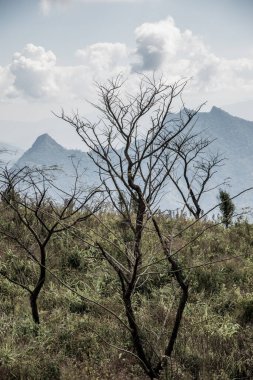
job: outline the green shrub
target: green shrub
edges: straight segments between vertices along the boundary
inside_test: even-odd
[[[244,326],[248,324],[253,324],[253,298],[249,299],[242,299],[238,306],[239,310],[238,320],[241,325]]]

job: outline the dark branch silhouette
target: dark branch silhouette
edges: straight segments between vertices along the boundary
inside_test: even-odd
[[[86,220],[95,213],[99,209],[100,205],[95,196],[101,192],[97,188],[86,192],[78,188],[78,178],[76,178],[72,192],[68,199],[58,204],[48,195],[52,189],[57,190],[59,195],[65,196],[52,182],[45,171],[25,167],[21,169],[16,168],[12,169],[4,168],[0,174],[0,194],[3,208],[7,213],[9,217],[9,223],[4,223],[0,224],[0,233],[8,238],[26,253],[27,257],[39,263],[39,271],[37,275],[36,283],[28,285],[16,281],[10,278],[8,274],[3,271],[0,274],[12,282],[21,287],[29,292],[30,302],[33,320],[39,325],[40,321],[37,300],[46,280],[47,248],[50,241],[53,236],[69,229],[77,224]]]

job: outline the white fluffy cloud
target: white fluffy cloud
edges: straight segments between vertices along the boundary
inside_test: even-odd
[[[201,39],[194,35],[190,30],[182,31],[176,26],[172,17],[156,23],[145,23],[135,30],[137,48],[136,53],[139,58],[139,63],[134,67],[138,70],[160,70],[168,74],[171,78],[199,76],[199,81],[207,82],[211,76],[215,74],[219,59],[209,52]]]
[[[76,52],[76,56],[80,58],[85,66],[88,68],[92,68],[92,70],[98,73],[112,73],[116,71],[125,70],[129,64],[129,60],[131,52],[128,49],[125,44],[119,43],[98,43],[87,46],[85,49],[80,49]]]
[[[247,59],[237,59],[231,60],[216,56],[210,50],[199,37],[195,36],[190,30],[181,31],[175,24],[171,17],[156,23],[145,23],[135,29],[136,43],[136,54],[138,58],[138,62],[134,65],[134,70],[139,70],[150,71],[154,70],[162,72],[172,80],[184,77],[188,78],[193,77],[192,82],[195,88],[204,92],[211,91],[222,91],[220,90],[242,87],[253,87],[253,60]]]
[[[155,70],[164,74],[169,80],[173,81],[183,77],[188,78],[192,77],[192,90],[204,100],[211,94],[221,97],[227,95],[231,98],[227,102],[236,101],[244,93],[246,99],[253,91],[253,60],[248,58],[228,59],[214,55],[200,38],[196,36],[189,30],[182,31],[175,24],[172,18],[168,18],[159,22],[142,24],[135,30],[136,46],[133,50],[121,43],[95,43],[78,50],[75,54],[80,64],[73,66],[58,66],[55,53],[42,47],[28,44],[23,51],[14,54],[12,63],[5,67],[0,67],[0,99],[8,97],[42,99],[66,99],[84,97],[90,97],[93,86],[93,80],[103,80],[119,73],[131,75],[134,71],[150,72]]]
[[[56,64],[56,56],[51,50],[47,51],[42,47],[31,44],[27,44],[23,51],[20,53],[14,53],[13,60],[9,67],[9,72],[14,76],[13,86],[17,93],[18,94],[37,98],[53,96],[58,90],[57,84],[55,78],[54,71]]]
[[[156,23],[145,23],[138,27],[135,31],[137,48],[136,53],[141,59],[141,61],[137,67],[146,70],[155,70],[159,68],[165,60],[171,60],[175,58],[178,53],[184,49],[184,40],[183,36],[178,28],[174,24],[172,18],[168,18],[170,19]]]
[[[106,77],[116,75],[120,73],[129,73],[131,69],[129,61],[130,53],[126,45],[118,43],[97,43],[78,50],[75,55],[80,60],[80,65],[70,66],[61,66],[57,65],[56,57],[53,52],[42,47],[31,44],[27,44],[23,50],[14,54],[12,62],[7,67],[0,67],[0,99],[6,98],[22,98],[48,100],[56,99],[61,100],[79,97],[85,97],[91,94],[94,80],[102,80]]]

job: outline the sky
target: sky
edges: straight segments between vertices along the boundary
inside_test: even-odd
[[[67,113],[78,109],[80,114],[91,118],[95,117],[94,110],[86,100],[96,101],[94,81],[102,82],[120,73],[132,83],[136,82],[136,72],[151,75],[154,71],[158,75],[162,75],[171,83],[182,78],[190,79],[183,98],[187,106],[192,107],[207,101],[206,112],[214,105],[222,108],[238,116],[253,120],[253,25],[252,21],[253,7],[253,0],[75,0],[0,0],[0,141],[12,143],[26,149],[40,133],[48,132],[60,143],[68,147],[80,147],[79,140],[68,126],[59,123],[51,112],[59,113],[62,107]]]

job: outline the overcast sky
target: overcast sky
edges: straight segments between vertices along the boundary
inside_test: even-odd
[[[75,146],[76,140],[71,141],[71,136],[65,127],[53,129],[53,117],[49,111],[59,111],[62,106],[65,110],[79,109],[80,113],[93,117],[92,111],[84,99],[94,99],[93,81],[108,78],[120,72],[131,79],[136,71],[149,74],[153,72],[162,73],[171,82],[183,77],[192,79],[185,94],[186,105],[193,106],[208,100],[207,110],[213,105],[226,108],[246,118],[253,118],[253,22],[253,0],[78,0],[0,0],[0,120],[7,121],[4,125],[0,123],[1,133],[0,141],[17,142],[12,135],[16,130],[8,127],[8,121],[28,121],[27,128],[22,123],[23,133],[19,132],[19,145],[25,147],[42,131],[31,124],[36,120],[51,119],[50,130],[55,138],[66,146]],[[234,104],[232,108],[226,106]]]

